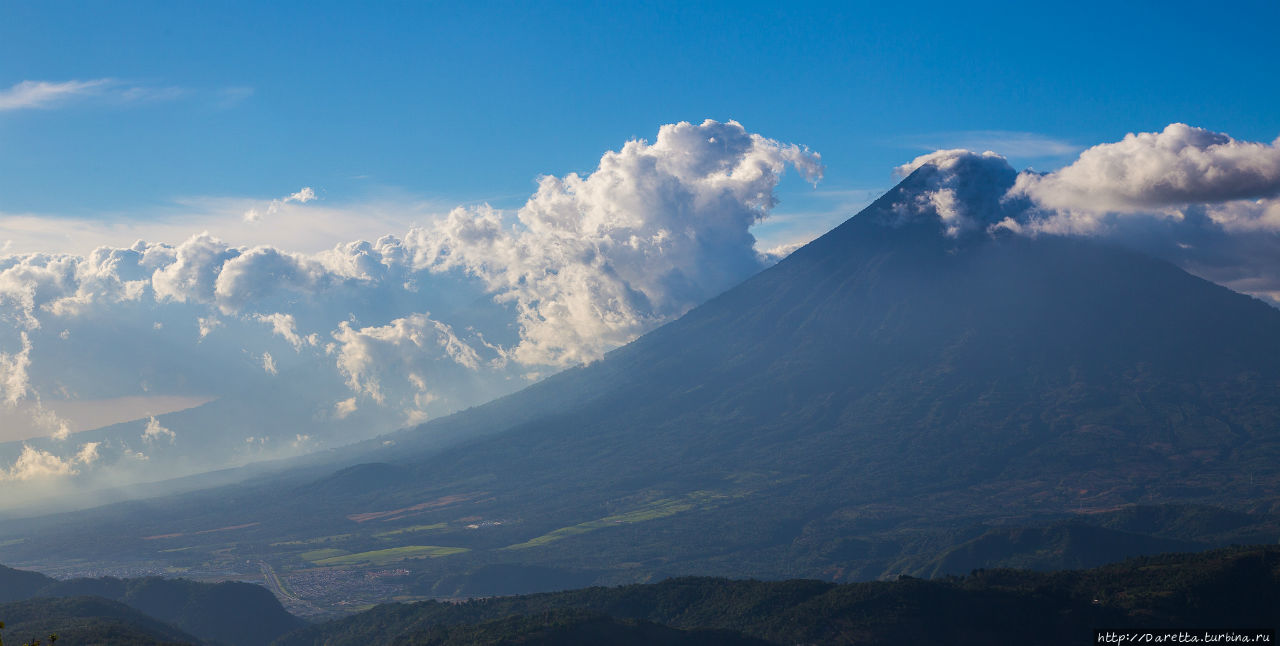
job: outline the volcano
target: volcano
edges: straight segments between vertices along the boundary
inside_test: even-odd
[[[1084,238],[1020,235],[998,226],[1012,172],[976,159],[951,169],[923,166],[862,212],[763,272],[591,365],[565,371],[506,398],[361,445],[333,463],[313,464],[237,486],[60,517],[23,528],[44,537],[6,548],[0,559],[52,548],[87,558],[131,558],[155,546],[138,538],[187,533],[173,563],[230,540],[285,563],[378,563],[387,550],[438,547],[454,552],[415,552],[411,578],[418,594],[496,594],[679,574],[856,579],[913,571],[944,550],[980,538],[998,526],[1081,519],[1129,538],[1121,542],[1141,552],[1144,536],[1160,547],[1219,543],[1243,526],[1272,543],[1280,460],[1280,311],[1156,259]],[[94,523],[98,539],[91,546],[64,536],[69,523]],[[1142,527],[1111,522],[1150,507],[1159,521]],[[1190,527],[1188,518],[1231,518],[1234,525]],[[1062,535],[1104,542],[1098,531],[1073,529]],[[244,526],[234,537],[195,530]]]

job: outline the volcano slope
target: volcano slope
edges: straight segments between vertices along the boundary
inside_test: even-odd
[[[858,580],[908,572],[942,573],[932,559],[999,526],[1073,518],[1104,527],[1120,513],[1163,520],[1125,528],[1134,551],[1248,539],[1275,542],[1280,456],[1280,311],[1157,260],[1086,239],[977,231],[953,237],[927,201],[928,168],[917,171],[867,209],[762,273],[589,366],[570,369],[506,398],[348,450],[326,476],[315,468],[227,488],[41,520],[26,528],[40,538],[0,549],[0,558],[17,563],[53,548],[88,558],[161,558],[176,566],[196,566],[214,547],[286,568],[405,564],[418,594],[452,595],[509,593],[682,574]],[[1246,519],[1189,533],[1180,513],[1134,513],[1175,503],[1192,516]],[[961,175],[958,196],[981,195],[990,177]],[[153,537],[183,534],[182,550],[163,556]],[[66,538],[70,526],[95,525],[93,544]],[[421,448],[443,436],[462,438],[445,450]],[[193,533],[215,527],[244,527],[234,535]],[[971,198],[969,210],[998,209],[993,201]],[[1047,540],[1039,549],[1062,550],[1061,539]]]

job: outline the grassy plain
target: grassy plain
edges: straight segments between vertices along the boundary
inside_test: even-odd
[[[348,566],[365,564],[372,565],[384,565],[408,559],[421,558],[434,558],[469,552],[469,548],[457,547],[431,546],[405,546],[394,548],[334,556],[313,561],[316,565],[325,566]]]

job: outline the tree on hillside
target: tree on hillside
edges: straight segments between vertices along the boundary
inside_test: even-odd
[[[25,643],[23,646],[41,646],[42,642],[39,638],[34,638],[30,641]],[[48,637],[48,642],[50,646],[53,646],[59,637],[55,634],[50,634]],[[5,625],[3,621],[0,621],[0,630],[4,629]],[[1,634],[0,637],[0,646],[3,646],[3,639]]]

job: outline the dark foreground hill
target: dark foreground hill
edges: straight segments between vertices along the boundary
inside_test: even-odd
[[[4,612],[0,616],[21,637],[27,622],[41,623],[41,612],[47,613],[49,629],[65,639],[69,620],[76,617],[105,617],[138,624],[138,628],[154,632],[152,624],[164,625],[171,633],[155,633],[170,641],[199,640],[242,646],[265,645],[278,636],[304,625],[303,621],[289,614],[269,591],[258,585],[236,582],[210,584],[178,579],[151,577],[136,579],[101,578],[58,581],[39,574],[0,566],[0,601],[25,601]],[[139,617],[146,618],[146,622],[133,621]],[[55,599],[68,599],[60,605]],[[104,643],[117,643],[114,638]]]
[[[276,643],[281,646],[365,644],[455,644],[550,643],[533,638],[552,630],[570,630],[605,624],[615,626],[657,625],[685,631],[716,629],[725,640],[731,635],[778,644],[1016,644],[1073,645],[1092,643],[1095,628],[1274,628],[1280,620],[1280,547],[1266,546],[1136,559],[1089,570],[1042,573],[1013,570],[990,570],[933,581],[905,578],[892,582],[842,584],[801,580],[766,582],[684,577],[660,583],[449,603],[393,604],[287,635]],[[683,643],[684,635],[675,634],[648,643]]]
[[[195,637],[145,614],[125,604],[97,597],[86,596],[56,598],[44,597],[14,602],[0,603],[0,615],[6,624],[3,632],[11,644],[29,643],[32,639],[40,639],[42,644],[49,644],[47,637],[52,634],[58,635],[57,644],[64,646],[172,646],[197,644],[201,641]]]
[[[1218,513],[1201,534],[1172,536],[1138,522],[1114,531],[1140,535],[1126,551],[1080,550],[1105,559],[1172,547],[1160,537],[1213,546],[1231,535],[1232,514],[1249,518],[1246,534],[1274,543],[1280,468],[1280,311],[1148,257],[1085,239],[980,233],[950,238],[933,212],[918,212],[932,186],[923,168],[860,214],[757,276],[589,366],[566,371],[507,398],[351,450],[322,478],[312,470],[233,487],[25,523],[0,556],[15,561],[44,559],[50,554],[113,560],[159,559],[176,567],[240,567],[261,558],[288,569],[402,567],[411,593],[442,596],[522,591],[478,586],[495,567],[547,573],[525,589],[550,589],[582,581],[627,582],[689,574],[862,580],[921,570],[940,553],[997,529],[1144,508],[1194,503]],[[1103,534],[1070,528],[1069,535],[1005,544],[1047,554]],[[990,177],[960,174],[957,196],[975,194]],[[470,438],[441,451],[441,436]],[[92,542],[72,529],[94,526]],[[1040,557],[1038,568],[1066,565]]]

